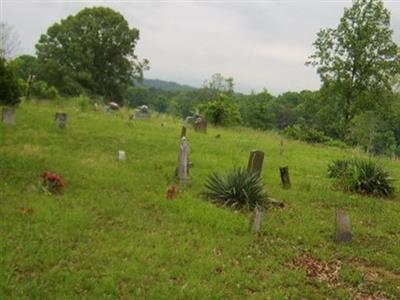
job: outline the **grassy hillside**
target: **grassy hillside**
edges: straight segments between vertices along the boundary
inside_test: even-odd
[[[284,153],[280,154],[280,136],[241,128],[230,129],[210,128],[208,134],[188,132],[191,145],[191,159],[194,163],[191,185],[181,190],[178,199],[167,201],[164,194],[174,180],[173,175],[177,160],[181,122],[165,116],[128,123],[126,110],[112,116],[99,112],[81,112],[74,106],[63,107],[69,114],[68,128],[64,131],[56,129],[53,120],[57,107],[47,104],[24,103],[18,110],[16,126],[0,125],[0,299],[240,299],[338,299],[375,297],[400,298],[400,199],[387,200],[351,195],[332,189],[332,182],[325,176],[328,161],[359,154],[352,150],[343,150],[284,140]],[[249,215],[217,207],[205,201],[201,195],[206,176],[212,171],[228,171],[231,167],[246,165],[249,153],[254,147],[265,151],[263,177],[270,195],[285,202],[286,208],[268,211],[261,233],[258,237],[249,233]],[[333,242],[335,211],[339,208],[347,208],[352,218],[354,239],[350,246],[338,245]],[[45,170],[60,173],[66,184],[64,195],[50,197],[40,190],[40,174]],[[292,189],[281,189],[278,166],[289,164],[292,180]],[[399,162],[381,159],[396,178],[400,178]],[[127,151],[127,162],[117,162],[118,149]],[[400,182],[396,180],[396,186],[400,196]]]

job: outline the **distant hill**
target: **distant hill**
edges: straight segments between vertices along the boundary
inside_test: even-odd
[[[175,82],[156,79],[143,79],[143,83],[135,83],[139,86],[152,87],[161,89],[169,91],[188,91],[196,89],[195,87],[180,84]]]

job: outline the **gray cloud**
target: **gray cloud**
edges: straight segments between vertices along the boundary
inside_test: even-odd
[[[122,13],[131,25],[140,29],[141,37],[137,49],[138,56],[150,59],[151,70],[146,73],[146,77],[165,79],[198,86],[213,73],[219,72],[225,75],[234,77],[237,89],[246,92],[266,88],[276,94],[288,90],[317,89],[319,85],[319,78],[314,69],[303,65],[307,58],[312,52],[312,44],[320,28],[336,26],[345,6],[349,6],[352,1],[252,1],[248,2],[236,1],[173,1],[169,2],[121,1],[63,1],[3,0],[1,16],[4,21],[14,26],[22,41],[19,53],[34,53],[34,45],[50,25],[88,6],[108,6]],[[395,32],[395,40],[400,43],[400,1],[386,1],[386,5],[392,13],[392,26]]]

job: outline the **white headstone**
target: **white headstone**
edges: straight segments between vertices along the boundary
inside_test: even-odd
[[[185,136],[181,138],[180,148],[178,166],[178,176],[181,184],[186,184],[189,180],[189,151],[189,143]]]
[[[119,162],[120,161],[125,161],[126,159],[126,155],[125,151],[121,150],[119,150],[118,155]]]

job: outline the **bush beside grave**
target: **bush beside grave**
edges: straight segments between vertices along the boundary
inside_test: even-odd
[[[336,179],[337,185],[347,191],[354,192],[365,195],[388,197],[392,197],[394,193],[393,180],[390,176],[389,172],[375,161],[370,159],[362,159],[358,158],[356,159],[334,160],[328,167],[328,177]]]

